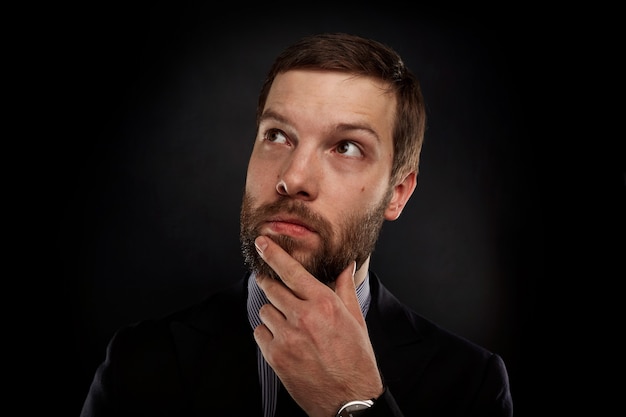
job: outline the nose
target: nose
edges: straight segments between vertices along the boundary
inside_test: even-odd
[[[313,151],[308,151],[303,148],[297,148],[286,162],[277,179],[276,190],[280,195],[303,200],[312,200],[316,198],[318,193],[320,161]]]

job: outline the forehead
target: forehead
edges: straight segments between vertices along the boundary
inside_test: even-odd
[[[342,124],[350,124],[361,125],[373,130],[382,140],[391,142],[396,106],[396,98],[388,84],[376,78],[332,71],[292,70],[277,75],[270,90],[265,104],[264,113],[269,111],[279,114],[291,123],[298,123],[304,126],[311,125],[332,127]]]

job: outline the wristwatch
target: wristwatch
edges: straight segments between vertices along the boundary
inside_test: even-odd
[[[374,403],[374,400],[355,400],[347,403],[342,406],[337,412],[336,417],[356,417],[364,414],[364,411],[372,407]]]

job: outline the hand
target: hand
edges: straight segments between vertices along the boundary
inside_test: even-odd
[[[383,385],[364,319],[357,299],[353,276],[356,263],[349,265],[338,277],[334,291],[311,275],[303,266],[269,238],[261,236],[256,239],[257,250],[264,260],[280,277],[283,282],[264,276],[257,276],[258,284],[271,302],[260,309],[261,324],[254,331],[254,337],[265,358],[296,402],[312,417],[332,417],[342,404],[350,400],[376,398],[383,393]]]

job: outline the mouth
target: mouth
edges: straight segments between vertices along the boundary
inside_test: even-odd
[[[295,217],[289,216],[273,216],[265,221],[269,232],[284,235],[295,237],[302,237],[313,233],[317,233],[315,229],[303,221]]]

